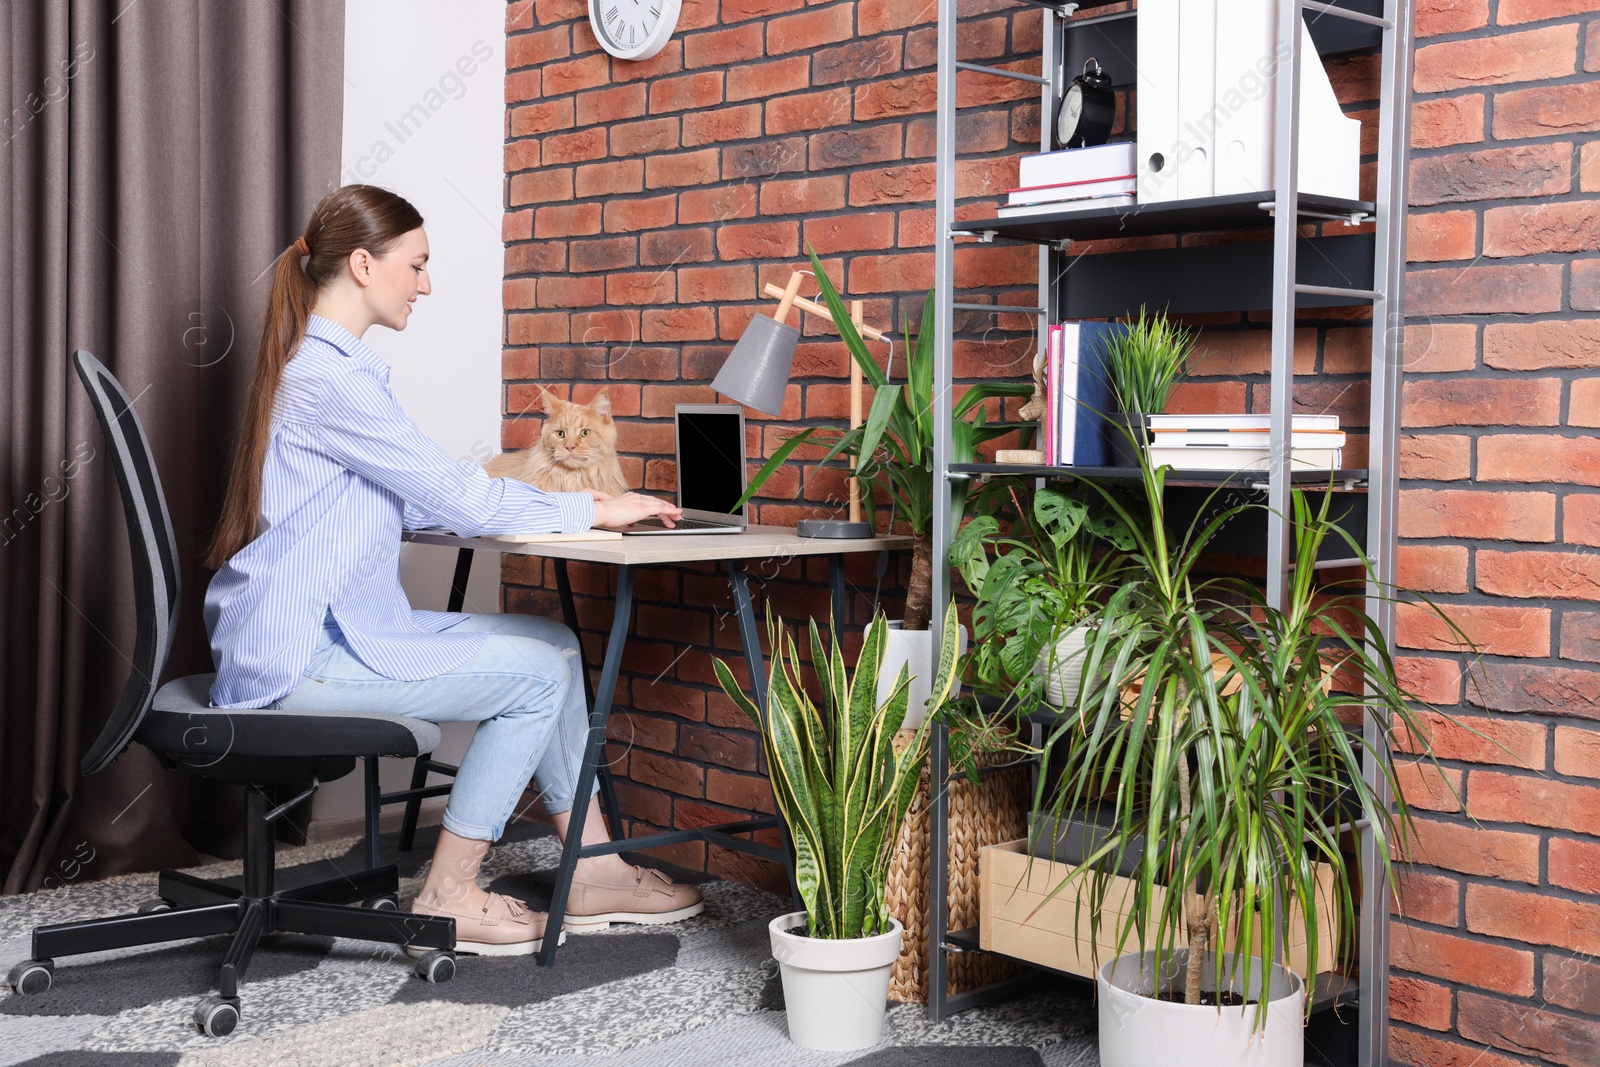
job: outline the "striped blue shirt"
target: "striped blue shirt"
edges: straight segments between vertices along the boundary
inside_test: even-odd
[[[439,633],[464,618],[463,614],[412,610],[399,582],[400,529],[437,527],[469,536],[500,533],[581,531],[593,525],[593,499],[584,493],[546,493],[517,480],[489,478],[479,463],[453,460],[405,415],[388,387],[390,367],[344,327],[313,314],[301,347],[286,365],[274,404],[264,468],[257,535],[217,572],[206,591],[204,620],[218,674],[209,694],[214,707],[263,708],[296,688],[330,615],[361,662],[388,679],[415,680],[435,677],[461,665],[481,648],[487,633]]]

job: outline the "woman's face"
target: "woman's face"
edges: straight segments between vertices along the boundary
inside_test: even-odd
[[[407,233],[383,255],[373,257],[370,262],[370,283],[364,288],[364,296],[374,323],[396,330],[404,330],[416,298],[432,292],[427,270],[429,247],[424,229],[419,227]]]

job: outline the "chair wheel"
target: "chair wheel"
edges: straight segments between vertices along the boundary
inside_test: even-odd
[[[201,1000],[193,1013],[193,1020],[200,1031],[209,1037],[224,1037],[234,1031],[240,1019],[239,1003],[237,998],[228,999],[217,995],[211,995]]]
[[[158,898],[141,903],[137,909],[137,914],[144,915],[172,911],[175,906],[172,902],[163,898]]]
[[[8,981],[14,992],[20,995],[34,995],[46,992],[50,989],[53,981],[53,960],[23,960],[9,970]]]
[[[363,903],[364,908],[377,911],[398,911],[398,902],[395,897],[386,895],[370,899]]]
[[[455,976],[456,967],[454,954],[447,950],[433,950],[420,957],[415,963],[415,973],[429,983],[440,984],[448,981]]]

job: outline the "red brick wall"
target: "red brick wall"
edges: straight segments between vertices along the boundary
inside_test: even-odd
[[[1584,0],[1421,0],[1415,69],[1407,345],[1400,527],[1400,581],[1435,597],[1485,653],[1474,685],[1449,640],[1416,612],[1402,612],[1398,630],[1405,670],[1420,692],[1492,740],[1440,725],[1433,743],[1465,808],[1436,782],[1412,775],[1407,793],[1419,809],[1417,866],[1404,877],[1407,916],[1392,925],[1392,1048],[1399,1063],[1425,1064],[1600,1063],[1600,815],[1600,612],[1600,439],[1600,324],[1597,320],[1600,162],[1593,131],[1600,129],[1600,3]]]
[[[757,308],[760,286],[784,282],[813,245],[836,284],[864,302],[867,322],[898,327],[902,312],[917,315],[932,280],[936,5],[880,0],[686,0],[678,31],[660,55],[642,64],[614,62],[597,48],[582,0],[519,0],[508,5],[505,414],[503,447],[526,448],[538,432],[537,383],[582,401],[607,387],[618,417],[624,469],[633,484],[661,492],[673,486],[670,415],[674,402],[712,400],[709,381]],[[676,825],[726,818],[733,807],[766,799],[753,762],[755,744],[714,686],[706,649],[735,650],[725,585],[709,570],[653,573],[640,589],[641,607],[612,732],[625,809],[641,825]],[[997,194],[1016,184],[1016,157],[1039,146],[1037,90],[1025,83],[964,73],[959,86],[960,192],[991,199],[960,207],[958,214],[990,213]],[[1364,310],[1304,320],[1298,335],[1301,407],[1340,413],[1357,432],[1347,456],[1352,466],[1365,463]],[[1265,409],[1269,338],[1263,315],[1205,316],[1207,359],[1175,401],[1178,410]],[[751,455],[768,455],[802,424],[836,424],[847,415],[846,358],[829,325],[807,315],[793,383],[780,418],[750,412]],[[962,8],[961,57],[1037,72],[1043,16],[1038,9],[976,0]],[[1032,317],[962,312],[956,321],[956,379],[1025,376],[1033,353]],[[1030,306],[1038,296],[1034,248],[963,243],[955,255],[956,284],[967,301]],[[758,520],[786,524],[842,497],[842,472],[816,471],[814,449],[774,477],[756,511]],[[808,586],[794,564],[757,583],[778,609],[796,619],[825,612],[821,566],[813,563]],[[507,558],[505,604],[511,610],[548,610],[551,575],[536,561]],[[579,608],[593,663],[610,612],[604,571],[580,572]],[[1335,81],[1353,111],[1371,119],[1377,66],[1363,58],[1334,65]],[[1173,245],[1172,237],[1075,245],[1080,253]],[[872,559],[852,560],[853,584],[872,589]],[[678,850],[686,864],[708,861],[698,845]],[[711,854],[712,868],[727,873],[730,856]],[[857,595],[854,619],[863,621],[869,598]],[[904,578],[904,560],[886,587]]]
[[[1470,1063],[1483,1044],[1552,1049],[1553,1062],[1600,1062],[1600,1033],[1580,1016],[1599,1007],[1600,966],[1585,959],[1599,927],[1600,818],[1600,735],[1587,726],[1600,715],[1600,600],[1600,451],[1584,428],[1600,424],[1600,326],[1576,313],[1600,310],[1600,259],[1566,261],[1600,241],[1600,216],[1584,196],[1600,185],[1600,156],[1582,143],[1600,123],[1600,26],[1589,27],[1592,0],[1421,0],[1413,137],[1401,581],[1439,599],[1486,652],[1484,698],[1464,693],[1460,658],[1412,611],[1400,618],[1405,670],[1417,689],[1508,747],[1514,756],[1461,731],[1440,729],[1434,740],[1476,826],[1421,775],[1409,774],[1426,862],[1406,877],[1408,916],[1394,925],[1394,1053],[1404,1063]],[[613,63],[597,49],[580,0],[517,0],[508,6],[505,448],[526,447],[537,428],[533,382],[585,399],[605,384],[616,406],[629,478],[656,491],[672,487],[669,415],[673,402],[712,399],[708,381],[754,311],[760,286],[802,265],[807,241],[875,324],[919,308],[933,268],[934,4],[878,0],[689,0],[668,49],[646,64]],[[707,648],[735,653],[725,582],[709,570],[681,569],[646,578],[611,737],[627,816],[641,826],[688,825],[771,804],[754,769],[755,741],[713,686]],[[1338,412],[1357,432],[1346,461],[1365,464],[1367,311],[1349,308],[1297,322],[1297,408]],[[1030,86],[962,75],[960,192],[974,196],[1014,185],[1016,154],[1038,147],[1038,109]],[[1177,400],[1181,410],[1265,410],[1268,349],[1264,314],[1204,316],[1206,360]],[[843,350],[811,317],[783,416],[751,419],[751,453],[770,453],[796,426],[844,417]],[[1037,71],[1040,13],[1010,4],[973,0],[961,36],[962,57]],[[1031,356],[1031,319],[970,314],[957,318],[957,380],[1019,376]],[[1033,249],[961,245],[955,262],[961,299],[1030,305],[1037,296]],[[774,481],[757,514],[785,523],[838,496],[841,482],[800,461]],[[826,612],[821,571],[787,565],[756,585],[790,617]],[[1340,98],[1374,135],[1377,63],[1362,57],[1329,65]],[[551,610],[550,575],[535,561],[506,559],[508,610]],[[574,569],[591,663],[610,612],[605,571]],[[739,877],[764,877],[726,854],[690,847],[676,858]],[[1171,238],[1074,246],[1082,252],[1171,245]],[[1483,1063],[1526,1062],[1536,1054],[1492,1052]],[[851,580],[870,590],[870,561],[857,561]]]

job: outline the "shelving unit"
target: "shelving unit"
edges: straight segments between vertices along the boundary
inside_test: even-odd
[[[1036,315],[1041,349],[1048,324],[1059,319],[1116,317],[1145,304],[1182,314],[1224,310],[1271,310],[1271,471],[1239,475],[1181,472],[1168,479],[1173,487],[1231,484],[1266,498],[1265,545],[1268,600],[1282,604],[1290,555],[1288,515],[1291,486],[1328,485],[1329,472],[1288,471],[1284,461],[1294,385],[1293,330],[1296,309],[1372,304],[1368,468],[1333,472],[1334,487],[1363,497],[1365,548],[1376,569],[1364,606],[1387,640],[1393,633],[1393,608],[1380,590],[1393,587],[1404,242],[1405,155],[1408,144],[1413,5],[1405,0],[1279,0],[1277,39],[1289,48],[1275,85],[1273,189],[1259,193],[1008,219],[955,219],[956,81],[958,71],[1035,83],[1041,90],[1041,150],[1049,150],[1054,101],[1066,79],[1090,55],[1115,55],[1131,74],[1136,60],[1135,11],[1075,18],[1111,4],[1106,0],[1065,3],[1017,0],[1046,11],[1040,76],[957,60],[958,0],[939,0],[937,73],[935,435],[934,559],[948,556],[952,480],[1010,473],[1040,478],[1131,478],[1126,468],[1027,467],[993,464],[951,465],[951,395],[952,368],[954,310]],[[1380,66],[1376,199],[1371,203],[1297,194],[1300,20],[1304,17],[1319,55],[1377,54]],[[1362,828],[1359,845],[1363,872],[1358,984],[1336,978],[1313,991],[1316,1008],[1348,1003],[1377,1007],[1359,1012],[1358,1064],[1367,1067],[1387,1062],[1388,885],[1379,877],[1375,838]],[[931,818],[929,1012],[932,1020],[1015,992],[1018,982],[948,996],[946,952],[978,951],[975,931],[948,930],[948,806],[938,790]],[[1038,306],[1029,308],[957,301],[953,287],[956,241],[1024,241],[1040,245]],[[1069,273],[1061,269],[1073,242],[1222,230],[1255,231],[1271,227],[1271,241],[1209,243],[1097,254]],[[948,737],[940,727],[932,739],[932,780],[949,778]],[[933,618],[941,617],[950,596],[948,567],[935,566]],[[1377,723],[1367,722],[1363,734],[1369,748],[1382,743]],[[1369,766],[1365,777],[1383,796],[1384,782]],[[1317,223],[1322,232],[1303,238],[1298,228]]]

